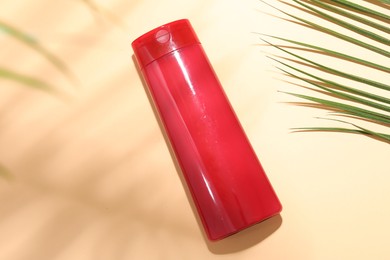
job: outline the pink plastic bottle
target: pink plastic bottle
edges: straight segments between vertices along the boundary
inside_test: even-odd
[[[188,20],[183,19],[159,27],[137,38],[132,44],[136,58],[155,105],[192,196],[205,230],[210,240],[217,240],[223,238],[277,214],[281,211],[281,205],[262,168],[217,78],[195,33]]]

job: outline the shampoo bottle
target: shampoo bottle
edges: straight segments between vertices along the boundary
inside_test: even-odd
[[[132,44],[136,59],[170,143],[192,196],[195,205],[209,240],[218,240],[230,235],[273,216],[281,212],[281,205],[257,157],[246,136],[199,41],[197,36],[188,20],[184,19],[163,25],[137,38]]]

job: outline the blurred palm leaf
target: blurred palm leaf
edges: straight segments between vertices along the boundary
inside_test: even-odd
[[[94,1],[90,0],[81,0],[90,10],[97,13],[101,15],[111,22],[115,25],[121,27],[119,28],[125,29],[126,27],[124,22],[116,15],[108,10],[97,4]]]
[[[43,57],[55,67],[73,83],[75,82],[75,78],[69,69],[62,60],[52,53],[40,43],[28,34],[9,24],[1,20],[0,21],[0,30],[16,40],[32,49]],[[45,86],[46,88],[50,85],[38,79],[34,79],[31,77],[15,72],[3,69],[0,76],[9,79],[11,79],[28,86],[37,87],[37,85]],[[31,80],[26,80],[28,78]],[[40,82],[40,84],[36,83]]]
[[[42,44],[29,34],[2,20],[0,20],[0,32],[4,33],[30,48],[41,56],[52,65],[74,84],[77,82],[76,78],[66,64],[58,57],[50,51]],[[34,77],[14,71],[0,65],[0,78],[13,81],[32,88],[41,90],[52,93],[59,93],[53,85],[42,79]],[[98,13],[106,17],[114,23],[123,27],[123,23],[118,17],[101,7],[91,0],[79,0],[86,4],[90,10]],[[4,166],[0,165],[0,177],[10,177],[11,175],[9,171]]]
[[[8,35],[16,40],[32,49],[39,54],[49,62],[66,77],[70,80],[72,84],[77,84],[76,78],[66,64],[58,57],[50,51],[42,44],[27,33],[4,21],[0,20],[0,31]],[[9,70],[9,69],[0,67],[0,78],[15,81],[29,87],[36,88],[54,93],[55,87],[41,79]],[[118,17],[101,7],[91,0],[79,0],[87,5],[90,10],[101,14],[114,23],[123,27],[123,22]]]
[[[284,75],[305,83],[304,87],[316,93],[320,93],[323,97],[288,92],[288,94],[307,101],[298,103],[301,105],[323,109],[330,111],[332,116],[349,118],[360,122],[358,124],[330,118],[333,122],[345,124],[351,127],[317,127],[293,128],[297,131],[323,131],[362,134],[390,144],[390,86],[387,78],[390,73],[390,39],[390,18],[389,14],[390,8],[389,1],[360,1],[356,3],[344,0],[329,0],[325,1],[311,0],[293,0],[289,2],[279,0],[280,3],[299,12],[303,12],[305,15],[294,15],[282,8],[277,8],[262,0],[262,2],[273,7],[286,16],[293,22],[341,40],[340,42],[358,46],[366,50],[362,56],[329,48],[324,41],[322,46],[301,41],[273,35],[263,35],[271,40],[262,39],[266,44],[273,47],[282,52],[283,56],[276,56],[271,58],[277,62],[277,67]],[[305,54],[298,54],[298,51],[325,56],[338,62],[345,61],[352,65],[377,71],[374,78],[368,72],[362,75],[315,61],[315,58],[307,58]],[[380,132],[372,130],[368,127],[360,126],[363,122],[377,128],[384,128]],[[368,60],[367,52],[382,58],[377,61]],[[284,44],[271,43],[277,41]],[[378,73],[382,74],[378,77]]]
[[[51,85],[39,79],[14,72],[5,68],[0,67],[0,77],[6,79],[16,81],[27,86],[49,92],[53,92],[55,88]]]
[[[0,166],[0,177],[9,178],[11,177],[11,175],[8,169],[1,165]]]

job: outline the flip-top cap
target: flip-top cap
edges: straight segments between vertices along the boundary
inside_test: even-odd
[[[148,64],[161,57],[174,51],[187,46],[200,43],[188,19],[181,19],[158,27],[146,33],[133,41],[132,46],[136,58],[142,70]]]

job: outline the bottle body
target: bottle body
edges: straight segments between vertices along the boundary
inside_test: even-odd
[[[281,205],[234,112],[211,65],[200,43],[196,42],[171,51],[146,65],[141,70],[168,137],[189,189],[206,232],[210,240],[220,239],[277,214],[281,211]],[[189,22],[182,19],[178,22]]]

